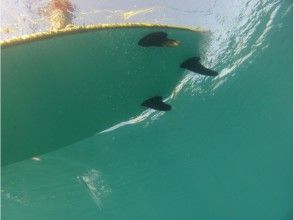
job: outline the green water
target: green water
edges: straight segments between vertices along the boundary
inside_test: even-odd
[[[2,168],[2,219],[9,219],[120,219],[194,219],[213,220],[217,219],[260,220],[285,220],[292,219],[292,120],[292,47],[293,43],[292,28],[292,9],[290,1],[283,1],[279,6],[274,19],[261,47],[257,47],[253,55],[232,71],[231,76],[213,80],[205,79],[187,85],[172,102],[173,110],[160,116],[155,114],[144,121],[101,134],[81,142],[41,156],[33,160],[26,160]],[[246,50],[254,50],[253,43],[248,42],[243,54],[226,54],[234,49],[233,39],[227,39],[229,45],[226,52],[220,54],[215,68],[220,71],[226,68],[246,54]],[[255,39],[268,27],[264,25],[254,32],[250,39]],[[270,16],[266,16],[260,22],[266,24]],[[223,84],[216,88],[223,78]]]

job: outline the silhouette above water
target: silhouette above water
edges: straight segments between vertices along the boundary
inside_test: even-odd
[[[200,58],[198,57],[193,57],[184,61],[180,66],[182,68],[184,68],[196,73],[203,75],[210,76],[217,76],[219,73],[213,70],[207,68],[203,66],[200,62]]]
[[[180,42],[181,41],[170,39],[167,37],[167,33],[163,32],[154,32],[152,33],[147,35],[141,39],[138,43],[140,46],[145,47],[175,47],[179,46]]]
[[[40,15],[45,16],[49,23],[51,31],[52,30],[57,30],[66,28],[68,25],[72,25],[73,23],[73,18],[74,18],[73,14],[76,9],[74,5],[72,4],[70,0],[50,0],[48,4],[44,7],[40,9]]]
[[[141,105],[142,106],[144,106],[155,110],[162,111],[169,111],[171,110],[171,106],[167,104],[162,101],[162,97],[160,96],[156,96],[154,97],[153,97],[144,101]]]

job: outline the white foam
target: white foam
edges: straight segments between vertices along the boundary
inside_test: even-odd
[[[102,199],[110,194],[112,190],[111,189],[105,182],[102,178],[101,174],[98,170],[92,169],[85,173],[80,176],[76,176],[78,180],[87,191],[99,209],[102,209],[103,207],[102,203]]]

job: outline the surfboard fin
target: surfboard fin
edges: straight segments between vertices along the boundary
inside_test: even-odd
[[[165,103],[162,101],[162,97],[160,96],[157,96],[153,97],[144,101],[141,105],[142,106],[144,106],[155,110],[162,111],[169,111],[171,110],[171,106],[170,105]]]
[[[180,45],[180,41],[176,40],[170,39],[166,36],[169,35],[165,32],[153,32],[143,37],[137,44],[143,47],[153,47],[151,46],[158,47],[176,47]]]
[[[193,57],[184,61],[180,66],[182,68],[184,68],[196,73],[203,75],[210,76],[217,76],[219,73],[213,70],[207,68],[203,66],[200,62],[200,58],[198,57]]]

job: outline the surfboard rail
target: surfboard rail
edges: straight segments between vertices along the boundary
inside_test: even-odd
[[[100,30],[110,29],[129,28],[141,28],[139,27],[146,28],[166,28],[183,30],[195,32],[210,32],[204,29],[198,28],[189,27],[173,25],[162,24],[146,23],[114,23],[112,24],[95,24],[80,26],[72,25],[68,25],[66,28],[57,30],[51,30],[24,35],[7,39],[0,41],[1,48],[4,48],[21,44],[28,43],[44,39],[73,34],[95,31]]]

